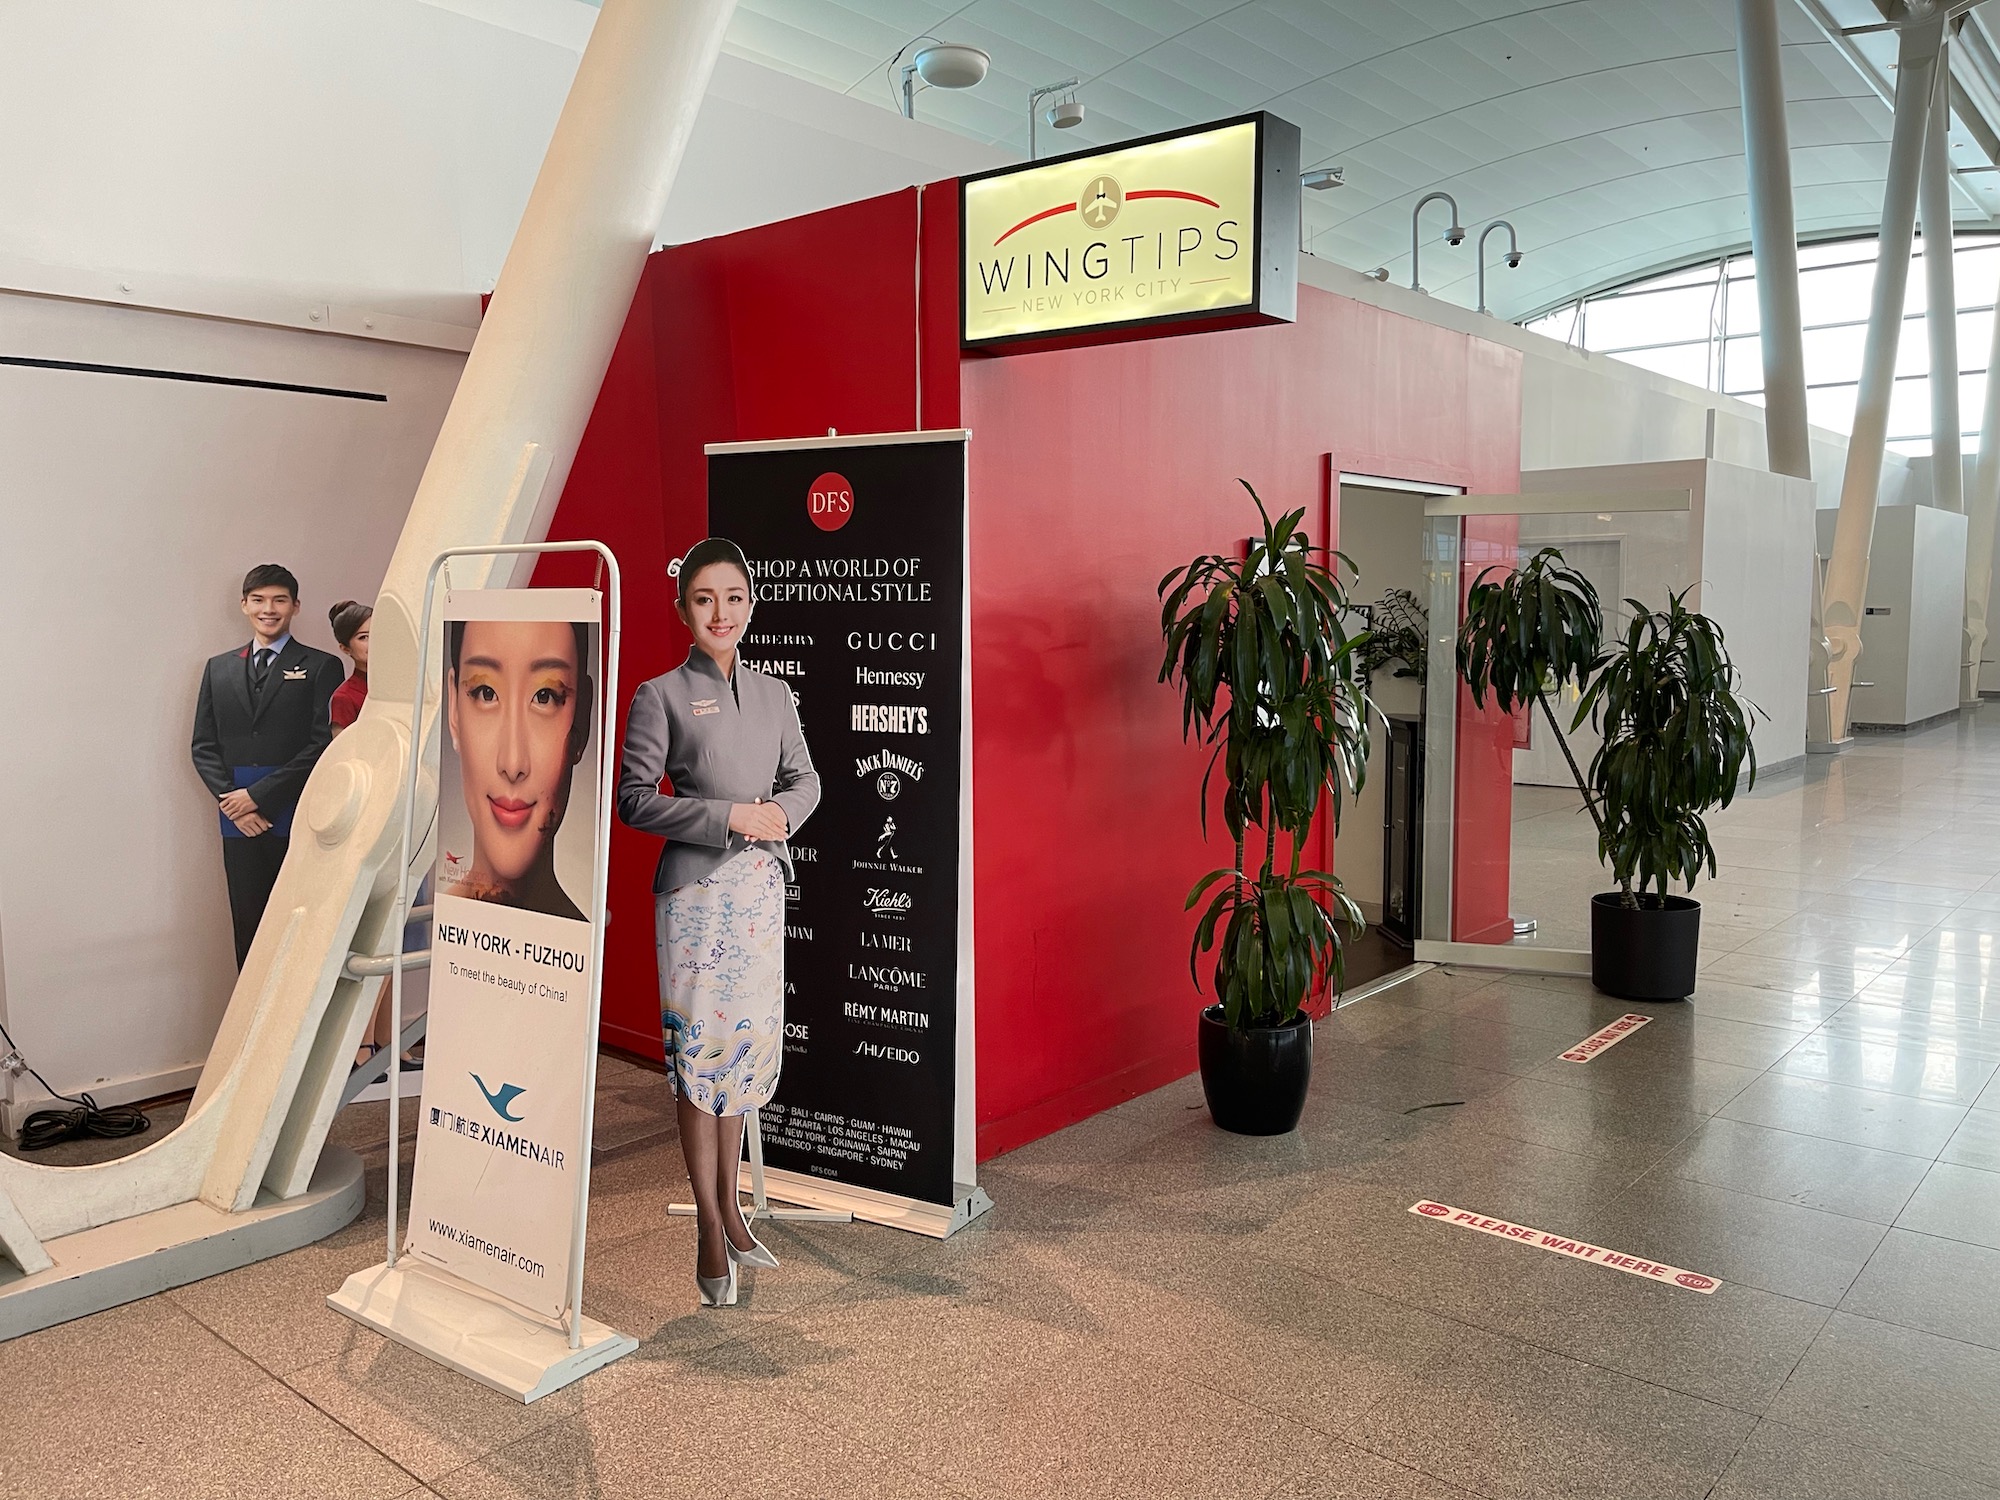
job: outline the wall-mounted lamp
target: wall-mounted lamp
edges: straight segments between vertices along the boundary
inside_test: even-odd
[[[1030,161],[1038,159],[1038,125],[1045,119],[1049,126],[1056,129],[1071,129],[1082,123],[1086,116],[1086,106],[1074,98],[1074,91],[1080,82],[1076,77],[1065,81],[1031,90],[1028,97],[1028,111],[1030,131]],[[1040,109],[1041,101],[1063,95],[1045,111]]]
[[[1420,292],[1426,291],[1420,282],[1419,269],[1420,239],[1419,234],[1419,219],[1424,208],[1432,202],[1442,201],[1451,208],[1452,220],[1444,235],[1446,245],[1457,246],[1464,242],[1467,233],[1460,221],[1459,210],[1454,198],[1444,191],[1433,191],[1419,199],[1412,213],[1412,272],[1411,289]]]
[[[1497,230],[1504,228],[1507,233],[1510,247],[1505,259],[1506,266],[1510,269],[1518,268],[1523,258],[1514,228],[1510,222],[1503,219],[1496,219],[1483,228],[1476,246],[1478,262],[1478,312],[1491,314],[1486,302],[1485,280],[1486,276],[1485,243],[1488,237]]]
[[[1344,167],[1320,167],[1300,173],[1299,182],[1302,188],[1314,191],[1323,191],[1344,186]],[[1299,245],[1301,253],[1306,253],[1307,247],[1304,220],[1304,198],[1301,194],[1299,210]]]
[[[914,96],[918,82],[929,87],[956,90],[974,87],[985,79],[990,65],[990,55],[981,49],[967,44],[945,42],[928,36],[916,38],[902,48],[891,62],[891,68],[918,42],[927,42],[910,62],[903,65],[900,76],[900,110],[906,118],[913,118]]]

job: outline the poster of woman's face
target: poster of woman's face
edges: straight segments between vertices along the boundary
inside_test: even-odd
[[[595,749],[598,731],[593,669],[595,622],[455,619],[447,622],[445,697],[448,743],[441,757],[439,794],[440,892],[581,921],[589,891],[596,808]]]

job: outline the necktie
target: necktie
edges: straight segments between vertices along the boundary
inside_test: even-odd
[[[269,648],[261,648],[254,654],[253,665],[253,690],[260,693],[265,685],[275,653]]]

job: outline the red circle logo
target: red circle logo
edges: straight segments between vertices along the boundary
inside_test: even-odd
[[[1418,1212],[1428,1216],[1443,1216],[1449,1212],[1449,1208],[1442,1204],[1427,1202],[1418,1206]]]
[[[1680,1284],[1691,1289],[1704,1290],[1712,1289],[1717,1283],[1711,1278],[1697,1273],[1687,1272],[1679,1275],[1674,1279]]]
[[[814,480],[809,490],[808,499],[809,516],[816,526],[825,531],[839,530],[851,518],[854,508],[854,496],[852,487],[844,476],[830,470]]]

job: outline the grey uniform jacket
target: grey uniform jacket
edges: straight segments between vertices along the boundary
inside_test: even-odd
[[[732,682],[700,648],[692,648],[684,665],[640,685],[628,713],[617,792],[618,813],[627,826],[668,839],[655,871],[654,892],[666,892],[708,876],[752,842],[727,828],[731,804],[768,800],[781,806],[794,833],[820,801],[820,780],[813,768],[788,685],[737,661]],[[792,861],[783,840],[757,844],[777,857],[790,877]],[[671,794],[658,790],[663,776],[672,784]]]

